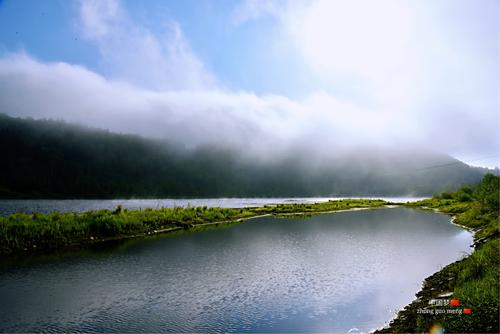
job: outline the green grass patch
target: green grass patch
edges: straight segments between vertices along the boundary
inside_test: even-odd
[[[291,213],[302,213],[311,214],[323,212],[368,207],[377,207],[388,204],[384,201],[359,199],[360,200],[347,200],[331,201],[315,204],[302,204],[298,203],[290,204],[268,205],[262,207],[233,209],[229,208],[217,208],[199,207],[128,210],[118,207],[115,211],[105,210],[91,211],[82,213],[16,214],[5,217],[0,217],[0,253],[6,254],[27,251],[50,250],[74,245],[78,245],[123,237],[153,233],[159,230],[178,228],[187,229],[208,223],[218,222],[233,221],[265,214],[280,215]]]

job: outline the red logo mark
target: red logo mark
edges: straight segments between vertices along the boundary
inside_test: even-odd
[[[453,306],[460,306],[460,301],[457,299],[451,299],[450,301],[450,305]]]
[[[471,313],[471,308],[464,308],[463,311],[464,314],[470,315]]]

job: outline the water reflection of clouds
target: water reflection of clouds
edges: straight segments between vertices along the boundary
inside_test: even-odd
[[[32,329],[35,324],[63,331],[97,331],[108,328],[118,331],[163,331],[167,328],[173,331],[203,332],[232,331],[238,332],[259,331],[346,331],[355,327],[364,333],[391,320],[395,310],[405,305],[413,299],[424,278],[436,270],[437,266],[454,261],[460,252],[468,249],[471,238],[470,234],[450,224],[448,216],[406,209],[382,209],[370,211],[347,212],[304,219],[261,218],[231,227],[169,238],[147,240],[98,258],[91,256],[39,264],[15,270],[8,275],[0,273],[0,294],[8,303],[0,307],[0,316],[4,321],[0,328],[12,331]],[[9,311],[24,315],[25,324],[21,326]],[[28,299],[39,303],[26,305]]]

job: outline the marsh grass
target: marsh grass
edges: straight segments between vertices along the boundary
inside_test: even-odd
[[[105,240],[155,233],[162,230],[179,228],[188,229],[209,223],[234,221],[266,214],[278,215],[288,213],[300,213],[313,214],[317,212],[333,211],[365,207],[377,207],[385,205],[386,201],[362,199],[358,200],[347,200],[331,201],[315,204],[289,204],[269,205],[261,207],[233,209],[229,208],[188,207],[135,210],[126,210],[120,206],[115,210],[101,210],[78,213],[23,214],[19,213],[4,217],[0,217],[0,253],[6,254],[20,252],[58,249],[67,246],[99,242]]]

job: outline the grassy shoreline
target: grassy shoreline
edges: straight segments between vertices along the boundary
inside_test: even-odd
[[[431,199],[405,204],[405,207],[438,211],[452,216],[452,223],[468,230],[474,234],[474,249],[471,254],[446,266],[424,280],[422,289],[416,294],[416,299],[397,314],[387,327],[375,331],[374,333],[421,333],[433,330],[441,330],[447,333],[498,333],[500,304],[499,293],[500,265],[499,220],[498,199],[500,195],[499,190],[499,178],[489,174],[476,188],[465,187],[454,193],[444,193]],[[461,306],[451,306],[450,299],[458,299]],[[438,310],[443,310],[447,313],[438,314]],[[469,309],[471,314],[465,314],[465,309]]]
[[[90,211],[83,213],[71,213],[25,214],[18,213],[5,217],[0,217],[0,254],[4,255],[48,251],[81,246],[114,240],[133,238],[208,225],[214,225],[240,221],[266,215],[307,215],[346,210],[382,207],[390,203],[382,200],[360,199],[330,201],[313,204],[282,204],[238,209],[197,207],[132,210],[123,209],[119,206],[115,211],[106,210]]]

